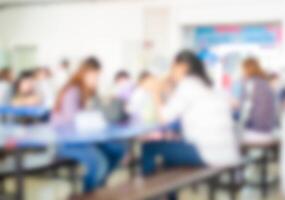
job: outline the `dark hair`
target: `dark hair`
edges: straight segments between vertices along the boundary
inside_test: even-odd
[[[128,72],[124,70],[121,70],[117,72],[115,76],[115,80],[114,78],[115,82],[121,79],[125,79],[123,78],[128,79],[130,76]]]
[[[82,66],[86,66],[84,67],[88,68],[99,71],[100,69],[101,71],[101,65],[100,61],[96,58],[91,56],[92,57],[89,57],[82,62],[81,65]]]
[[[20,85],[25,79],[30,79],[34,78],[35,71],[33,70],[29,70],[25,71],[21,72],[21,73],[18,77],[14,83],[13,88],[13,94],[16,95],[18,93]]]
[[[187,65],[188,69],[188,73],[195,76],[200,78],[206,85],[211,86],[212,84],[212,82],[207,73],[204,64],[198,57],[195,53],[189,50],[182,50],[176,55],[175,59],[175,63],[184,63]]]
[[[51,77],[52,75],[51,70],[47,67],[39,67],[34,70],[34,74],[36,77],[38,73],[44,72],[45,73],[47,77]]]
[[[61,65],[65,66],[69,66],[70,63],[68,59],[64,58],[61,62]]]
[[[147,71],[142,71],[144,72],[141,72],[138,78],[138,82],[140,83],[143,82],[143,81],[151,76],[151,73]]]
[[[12,70],[8,67],[3,68],[0,72],[0,80],[7,81],[11,81],[12,77]]]

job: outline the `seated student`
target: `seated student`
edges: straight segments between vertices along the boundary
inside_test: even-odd
[[[123,102],[127,102],[129,99],[133,91],[134,87],[134,86],[130,78],[129,72],[122,70],[116,73],[118,74],[115,75],[114,86],[114,97],[115,97],[123,101]]]
[[[25,107],[26,106],[40,106],[43,102],[41,97],[37,91],[36,88],[35,80],[34,79],[34,75],[33,71],[25,71],[20,74],[15,83],[13,88],[12,105],[17,106]]]
[[[69,81],[65,87],[62,90],[58,97],[52,117],[52,123],[55,128],[63,131],[71,132],[75,130],[75,119],[77,114],[89,107],[91,102],[96,94],[97,82],[101,70],[101,66],[98,60],[94,58],[87,58],[81,65],[79,69]],[[84,192],[90,192],[99,186],[103,184],[106,179],[107,175],[111,172],[121,159],[124,153],[123,149],[119,146],[109,144],[99,144],[97,145],[90,143],[91,144],[65,145],[60,146],[58,150],[58,156],[65,158],[73,159],[81,163],[86,168],[84,180]]]
[[[241,123],[243,127],[244,140],[249,141],[265,141],[272,138],[273,131],[276,126],[276,109],[274,92],[270,85],[266,75],[263,71],[258,62],[255,58],[248,58],[244,60],[242,68],[245,82],[244,81],[243,93],[241,103]]]
[[[282,194],[285,198],[285,134],[283,134],[283,137],[281,137],[281,145],[282,143],[281,150],[281,176],[281,182]],[[285,132],[285,89],[283,89],[281,98],[282,98],[281,106],[280,110],[282,113],[280,117],[281,129],[281,133],[283,133]]]
[[[240,161],[239,149],[236,138],[233,132],[232,122],[230,114],[230,109],[226,102],[215,93],[211,86],[211,82],[207,74],[203,64],[194,53],[186,50],[179,53],[175,58],[170,75],[175,82],[176,86],[171,97],[163,104],[157,83],[153,84],[153,96],[157,104],[158,113],[163,123],[169,123],[179,118],[181,119],[183,140],[169,141],[160,141],[145,143],[143,147],[142,164],[143,162],[143,174],[148,175],[154,172],[156,168],[155,157],[160,156],[163,160],[164,167],[185,166],[221,166],[234,165]],[[175,195],[171,194],[170,198],[175,200]]]
[[[46,67],[41,67],[37,69],[36,68],[34,75],[35,80],[37,88],[36,88],[38,93],[40,94],[43,100],[43,103],[46,108],[51,109],[53,106],[55,99],[54,100],[55,92],[54,86],[52,83],[52,75],[50,70]]]
[[[140,74],[137,86],[135,88],[130,98],[127,106],[127,110],[131,117],[133,119],[140,122],[145,123],[151,123],[156,121],[155,104],[155,102],[153,101],[151,89],[154,76],[148,72],[145,71]]]
[[[122,70],[117,72],[114,78],[112,93],[108,98],[102,99],[95,97],[94,101],[97,108],[102,111],[106,119],[110,122],[115,123],[119,123],[123,124],[129,121],[129,117],[126,109],[127,103],[132,93],[133,89],[133,84],[127,71]]]
[[[10,68],[5,68],[0,71],[0,104],[1,106],[9,104],[12,93],[12,85],[13,77],[12,72]]]
[[[26,71],[21,73],[14,84],[12,93],[11,98],[9,104],[16,106],[22,107],[31,106],[42,106],[42,100],[40,96],[36,90],[36,85],[33,76],[33,71]],[[54,153],[52,151],[40,152],[30,152],[25,155],[23,162],[23,167],[26,169],[31,169],[45,166],[53,161],[54,157]],[[15,170],[16,165],[13,156],[9,156],[3,160],[0,167],[2,171],[11,171]],[[25,118],[14,116],[13,119],[18,123],[24,124],[28,124],[35,120],[32,118],[27,117],[23,117]]]

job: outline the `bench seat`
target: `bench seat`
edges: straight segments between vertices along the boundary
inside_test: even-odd
[[[274,148],[279,146],[281,142],[280,143],[280,139],[276,139],[278,138],[266,141],[254,141],[256,142],[250,141],[242,141],[242,143],[241,147],[244,149],[245,149],[252,148],[250,149],[257,148],[266,149],[270,148]]]
[[[169,169],[165,171],[160,172],[152,176],[146,177],[137,177],[123,184],[119,185],[115,187],[109,187],[100,189],[93,193],[83,196],[71,198],[77,200],[133,200],[154,199],[188,186],[206,181],[219,175],[225,171],[230,168],[205,168],[201,169],[181,168],[175,168],[173,169]]]
[[[51,171],[59,168],[63,166],[72,166],[72,167],[77,165],[77,163],[71,160],[65,160],[61,159],[63,160],[55,160],[52,162],[46,165],[42,166],[34,167],[35,168],[24,169],[23,172],[24,175],[33,175],[40,174],[44,172]],[[8,170],[10,171],[1,172],[0,175],[0,180],[2,180],[11,177],[15,176],[16,172],[13,170]]]

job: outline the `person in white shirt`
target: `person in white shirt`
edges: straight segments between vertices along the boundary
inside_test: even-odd
[[[155,89],[153,95],[156,100],[160,117],[163,123],[167,124],[180,118],[182,125],[182,131],[183,139],[176,141],[166,141],[152,142],[144,144],[142,160],[143,166],[143,174],[148,175],[155,171],[155,161],[157,156],[162,157],[164,167],[181,166],[230,166],[239,163],[240,159],[239,146],[233,130],[233,126],[231,118],[229,102],[227,102],[212,89],[210,80],[203,64],[195,54],[188,50],[184,50],[177,55],[171,70],[171,78],[176,83],[176,87],[167,102],[163,103],[159,93],[159,89]],[[170,198],[175,200],[175,195]],[[153,87],[158,86],[157,82]]]

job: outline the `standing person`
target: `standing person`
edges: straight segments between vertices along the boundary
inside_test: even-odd
[[[177,119],[181,119],[182,131],[183,139],[175,141],[162,141],[152,142],[144,144],[142,160],[144,174],[148,175],[155,171],[155,157],[160,156],[163,160],[164,167],[183,166],[221,166],[234,165],[240,161],[239,148],[232,128],[232,122],[230,114],[230,109],[226,102],[213,91],[211,82],[206,72],[204,65],[195,54],[190,51],[186,50],[177,54],[172,67],[170,76],[177,85],[167,102],[163,103],[160,94],[159,89],[154,89],[153,97],[157,103],[157,110],[163,123],[169,123]],[[168,197],[171,199],[176,199],[176,195],[172,194]]]
[[[13,75],[11,69],[7,67],[7,68],[2,69],[0,72],[0,105],[4,106],[9,104],[12,93],[12,89]]]
[[[244,60],[242,67],[245,82],[244,83],[242,99],[241,106],[241,123],[243,127],[244,140],[256,142],[257,141],[266,141],[272,138],[273,131],[276,126],[276,108],[274,92],[268,81],[267,76],[260,66],[259,62],[254,58],[248,58]]]
[[[69,81],[60,93],[57,99],[52,118],[52,123],[55,128],[61,131],[69,133],[75,131],[75,118],[78,113],[85,110],[93,99],[97,92],[98,80],[101,70],[101,64],[96,58],[89,58],[82,63],[79,69]],[[90,143],[89,144],[67,145],[61,145],[58,150],[59,157],[62,157],[76,160],[86,168],[84,180],[84,192],[91,192],[97,187],[103,184],[107,176],[120,160],[123,155],[121,148],[108,148],[101,144],[97,145]],[[116,152],[110,151],[116,149]],[[115,159],[117,163],[113,162]]]

